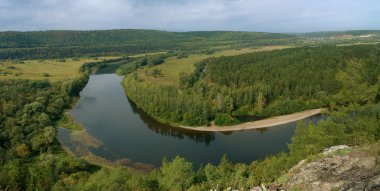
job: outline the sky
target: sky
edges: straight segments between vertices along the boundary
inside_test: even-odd
[[[348,30],[380,29],[380,0],[0,0],[0,31],[69,30],[137,29],[150,29],[172,31],[194,31],[217,30],[276,32],[302,32]]]

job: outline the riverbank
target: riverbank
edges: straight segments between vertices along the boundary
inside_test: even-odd
[[[317,109],[313,109],[286,115],[278,116],[273,117],[261,120],[259,120],[252,122],[248,122],[241,124],[229,126],[215,126],[217,125],[208,126],[192,127],[180,125],[178,127],[182,128],[196,131],[213,132],[239,131],[253,129],[266,128],[289,123],[304,119],[321,113],[324,110],[321,108]]]

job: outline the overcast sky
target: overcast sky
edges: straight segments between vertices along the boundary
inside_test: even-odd
[[[129,28],[166,30],[171,31],[219,30],[259,31],[274,32],[298,32],[365,29],[380,29],[380,0],[0,0],[0,31],[19,30],[23,31],[38,30],[72,29],[79,30],[106,29],[124,29]]]

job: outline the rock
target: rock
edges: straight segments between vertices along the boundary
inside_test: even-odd
[[[269,191],[281,191],[281,185],[269,185],[267,189]]]
[[[379,191],[380,185],[380,166],[377,162],[376,157],[366,151],[358,150],[353,151],[344,155],[329,155],[338,150],[350,148],[348,146],[342,145],[326,149],[323,153],[325,156],[309,163],[301,162],[295,166],[300,170],[298,171],[293,170],[289,172],[290,176],[287,182],[283,188],[287,190],[291,188],[298,188],[302,190],[314,191],[327,190],[370,190]]]
[[[339,150],[347,149],[351,148],[349,146],[345,145],[336,145],[338,146],[334,146],[323,150],[322,154],[327,155],[331,153],[333,153]]]
[[[289,173],[293,173],[296,169],[299,169],[302,165],[306,163],[306,160],[301,160],[300,162],[289,170]]]
[[[369,183],[368,188],[372,189],[376,189],[380,190],[380,174],[376,175],[378,176],[374,176],[373,179],[372,177]]]
[[[262,191],[264,190],[260,187],[254,187],[248,190],[249,191]]]

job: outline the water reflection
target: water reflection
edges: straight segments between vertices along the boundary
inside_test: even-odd
[[[137,114],[139,116],[149,129],[158,134],[165,136],[169,136],[174,137],[179,139],[183,139],[186,137],[198,143],[203,143],[207,146],[213,141],[215,140],[215,133],[211,132],[205,132],[193,131],[186,129],[179,128],[170,126],[170,125],[159,122],[149,115],[145,113],[142,109],[138,108],[135,103],[127,98],[131,106],[133,112]]]

